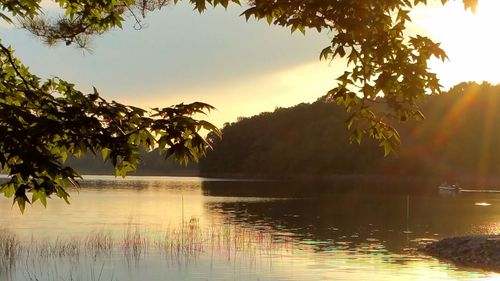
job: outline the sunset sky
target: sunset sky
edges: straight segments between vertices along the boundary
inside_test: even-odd
[[[31,68],[32,72],[44,77],[57,76],[76,83],[81,90],[88,91],[94,85],[105,98],[143,107],[162,107],[182,102],[203,101],[214,105],[218,110],[210,115],[209,119],[219,126],[228,121],[235,121],[238,116],[248,116],[303,102],[312,102],[334,86],[335,78],[346,68],[342,61],[319,61],[319,53],[330,41],[330,34],[308,31],[306,35],[290,33],[288,29],[272,26],[251,19],[248,23],[239,15],[244,8],[233,6],[227,11],[221,8],[211,9],[200,15],[188,5],[182,4],[175,6],[170,6],[149,15],[146,20],[147,28],[139,31],[134,30],[131,21],[121,30],[116,30],[93,39],[90,52],[64,46],[48,47],[23,30],[14,29],[2,23],[0,29],[4,43],[13,45],[18,57]],[[496,33],[496,27],[500,26],[500,0],[481,0],[476,14],[464,11],[462,1],[452,1],[444,7],[435,3],[428,7],[415,9],[412,13],[414,21],[409,31],[423,33],[440,42],[448,54],[450,60],[444,63],[436,60],[431,62],[432,68],[437,72],[445,89],[459,82],[472,80],[479,81],[485,80],[495,83],[500,82],[500,76],[497,69],[500,65],[500,40]]]

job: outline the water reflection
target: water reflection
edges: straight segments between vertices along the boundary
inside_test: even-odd
[[[28,241],[33,236],[68,242],[69,246],[80,245],[80,251],[89,251],[89,244],[78,244],[91,233],[92,241],[111,241],[107,255],[81,255],[77,262],[56,256],[41,263],[38,259],[30,265],[32,277],[26,278],[26,268],[22,266],[15,269],[14,274],[0,270],[0,280],[56,280],[54,270],[75,276],[72,280],[95,280],[99,273],[103,273],[101,280],[361,280],[464,280],[497,276],[473,270],[458,268],[419,254],[413,248],[420,242],[449,235],[466,234],[477,231],[496,233],[500,222],[500,196],[475,194],[466,194],[453,197],[440,197],[431,183],[363,183],[355,182],[313,183],[230,181],[207,181],[197,178],[133,178],[126,180],[100,177],[86,179],[78,193],[72,193],[72,205],[68,206],[58,200],[52,200],[46,210],[37,204],[21,216],[8,199],[0,199],[0,223]],[[489,202],[491,206],[476,206],[477,202]],[[95,238],[98,233],[109,233]]]
[[[500,209],[497,205],[481,208],[475,205],[476,199],[485,195],[467,194],[451,198],[438,197],[435,190],[424,186],[419,189],[412,189],[407,186],[352,186],[348,188],[324,183],[309,186],[298,183],[282,183],[276,182],[260,184],[260,188],[251,188],[252,183],[206,182],[203,185],[203,194],[211,196],[234,196],[241,193],[247,196],[276,198],[288,195],[293,198],[286,200],[243,202],[225,202],[207,203],[206,207],[212,214],[224,214],[224,219],[229,223],[239,223],[255,227],[270,228],[278,232],[288,232],[295,237],[302,239],[311,239],[315,241],[336,241],[360,244],[372,241],[380,241],[386,249],[394,253],[402,253],[408,248],[414,247],[416,241],[453,235],[468,234],[476,232],[491,232],[491,225],[500,221]],[[500,196],[489,195],[489,202],[500,201]],[[321,244],[316,244],[315,248],[319,251],[325,250]]]

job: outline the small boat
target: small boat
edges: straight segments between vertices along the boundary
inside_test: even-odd
[[[460,192],[461,190],[461,188],[457,185],[459,184],[453,184],[451,185],[445,182],[445,183],[440,184],[438,187],[439,192],[448,193]]]

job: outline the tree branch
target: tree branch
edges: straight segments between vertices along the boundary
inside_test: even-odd
[[[30,84],[24,77],[20,72],[16,64],[12,55],[12,52],[6,47],[2,44],[0,42],[0,49],[6,54],[10,64],[14,70],[15,72],[23,82],[28,92],[31,90],[29,89],[34,87],[30,86]]]

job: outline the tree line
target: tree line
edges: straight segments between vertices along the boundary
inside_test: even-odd
[[[240,118],[236,123],[227,123],[222,130],[223,139],[211,138],[213,149],[200,163],[201,175],[217,176],[265,177],[269,178],[375,174],[409,176],[432,176],[452,180],[462,178],[481,180],[494,178],[500,171],[500,147],[496,145],[500,140],[500,133],[497,129],[500,119],[500,85],[493,85],[486,83],[464,82],[439,95],[431,95],[419,104],[426,116],[425,120],[401,122],[397,129],[404,141],[401,146],[395,153],[385,156],[378,142],[367,140],[358,145],[351,132],[345,129],[347,119],[351,116],[337,104],[320,99],[312,104],[303,103],[290,108],[278,108],[273,112],[267,112],[248,118]]]
[[[140,160],[136,170],[130,173],[131,175],[140,176],[198,176],[198,164],[195,162],[190,162],[184,165],[176,161],[172,158],[166,158],[164,153],[160,154],[156,149],[149,152],[140,148],[139,153]],[[78,170],[81,175],[113,175],[113,165],[108,161],[103,161],[102,157],[89,154],[79,158],[73,157],[68,157],[67,164]]]

